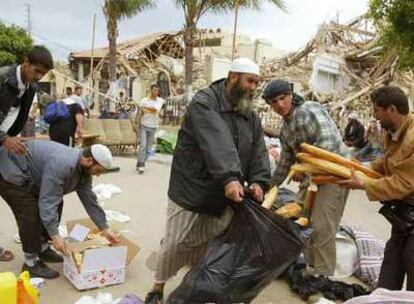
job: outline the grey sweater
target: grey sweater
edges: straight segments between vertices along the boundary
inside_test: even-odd
[[[58,207],[62,200],[64,195],[74,191],[76,191],[84,207],[88,214],[94,222],[100,229],[104,229],[108,228],[104,211],[98,204],[96,195],[92,190],[92,176],[80,167],[80,159],[82,155],[82,150],[69,147],[53,142],[37,140],[39,141],[30,141],[26,143],[28,153],[25,155],[19,155],[8,153],[4,147],[0,147],[0,173],[4,180],[17,186],[34,185],[39,189],[39,211],[41,219],[48,232],[52,236],[58,234],[59,219],[58,212]]]

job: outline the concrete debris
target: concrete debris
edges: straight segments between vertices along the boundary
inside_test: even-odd
[[[385,55],[378,43],[379,39],[366,13],[345,24],[341,24],[333,21],[321,26],[316,36],[312,39],[302,48],[281,58],[266,62],[261,67],[264,81],[263,88],[268,80],[275,78],[282,78],[292,83],[295,91],[303,95],[306,99],[318,101],[324,104],[340,128],[347,124],[347,112],[357,111],[362,121],[366,123],[372,117],[372,113],[369,96],[374,89],[386,84],[395,84],[401,87],[412,97],[414,92],[412,84],[414,78],[412,73],[397,70],[398,55],[392,52]],[[280,117],[273,113],[260,97],[261,92],[257,92],[256,107],[263,119],[264,126],[271,129],[277,129],[281,124]]]

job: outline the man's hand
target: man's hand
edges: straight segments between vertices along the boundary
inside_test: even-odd
[[[251,191],[251,194],[254,200],[259,203],[263,202],[264,198],[264,194],[262,189],[260,185],[256,183],[254,183],[249,186],[249,187]]]
[[[239,181],[230,181],[225,187],[225,196],[229,199],[235,202],[239,203],[243,200],[244,194],[243,188]]]
[[[306,179],[306,174],[302,172],[296,171],[293,175],[292,177],[293,181],[301,183],[299,182],[301,182]]]
[[[25,140],[21,138],[17,137],[9,137],[9,136],[3,141],[3,145],[9,152],[17,154],[24,154],[28,151],[27,150],[24,144]]]
[[[115,243],[119,243],[120,241],[119,237],[112,231],[109,229],[105,229],[101,231],[101,234],[110,242],[114,244]]]
[[[350,179],[336,182],[336,184],[337,184],[344,188],[349,189],[365,189],[365,186],[364,177],[362,173],[356,171],[352,171],[352,174]]]
[[[55,235],[50,238],[52,238],[52,242],[53,246],[56,250],[60,252],[66,256],[70,255],[69,254],[69,252],[66,246],[64,239],[59,235]]]

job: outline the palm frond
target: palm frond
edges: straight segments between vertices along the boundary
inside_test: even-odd
[[[123,18],[129,18],[147,9],[154,8],[156,3],[152,0],[105,0],[103,9],[106,16],[119,20]]]

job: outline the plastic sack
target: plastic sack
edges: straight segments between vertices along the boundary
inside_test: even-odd
[[[189,303],[193,304],[210,303],[222,304],[233,303],[250,303],[264,287],[281,274],[296,260],[302,249],[303,243],[299,236],[299,228],[293,223],[276,215],[272,212],[260,206],[250,199],[245,199],[243,202],[234,206],[234,217],[226,233],[212,241],[205,254],[193,268],[186,274],[181,283],[168,298],[167,303],[172,304],[178,304]]]
[[[122,192],[122,191],[118,186],[111,184],[107,183],[109,184],[98,184],[93,187],[93,192],[96,194],[99,201],[107,200],[111,198],[115,195],[123,193]]]

